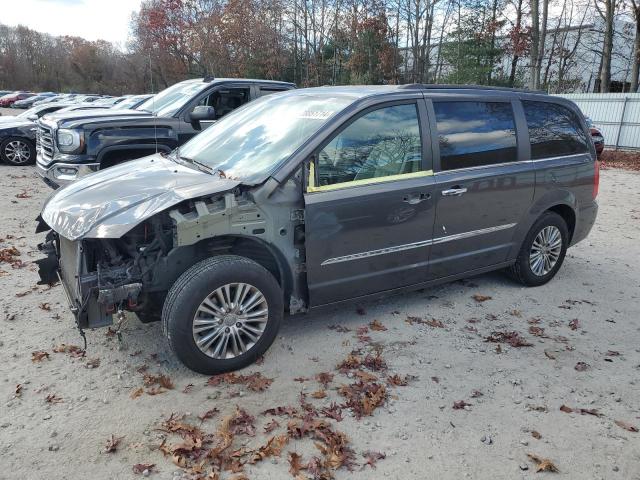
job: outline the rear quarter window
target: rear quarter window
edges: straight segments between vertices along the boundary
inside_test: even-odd
[[[517,160],[517,147],[515,122],[511,103],[507,102],[443,101],[434,103],[439,144],[441,170],[449,170],[495,164],[512,162]]]
[[[540,159],[577,154],[588,152],[588,140],[576,114],[562,105],[546,102],[524,101],[522,103],[526,118],[531,146],[531,159]]]

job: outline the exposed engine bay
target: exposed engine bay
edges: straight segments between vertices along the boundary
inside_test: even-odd
[[[299,282],[289,277],[274,258],[288,251],[288,261],[303,263],[304,257],[300,248],[304,241],[303,219],[294,214],[296,205],[290,203],[288,194],[266,209],[257,207],[250,191],[237,188],[232,191],[184,201],[169,209],[148,218],[119,238],[83,238],[71,240],[49,228],[46,222],[40,217],[37,231],[48,231],[46,241],[38,246],[47,257],[37,261],[42,285],[61,281],[79,329],[112,325],[114,313],[121,315],[125,310],[136,312],[142,321],[160,320],[162,304],[167,291],[185,270],[199,261],[218,254],[234,253],[255,259],[283,281],[289,291]],[[290,296],[290,311],[299,310],[305,306],[299,294]],[[296,268],[295,272],[302,276],[304,268]],[[277,242],[278,248],[270,247]]]

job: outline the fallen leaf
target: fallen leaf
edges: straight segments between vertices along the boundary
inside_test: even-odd
[[[123,437],[115,437],[112,433],[110,437],[107,441],[104,449],[104,453],[115,453]]]
[[[139,397],[144,393],[144,389],[141,387],[135,390],[130,394],[130,398],[135,399]]]
[[[387,379],[387,383],[388,383],[395,386],[407,386],[409,381],[409,377],[410,376],[406,375],[403,377],[398,374],[394,374],[394,375],[388,377]]]
[[[589,367],[590,366],[586,363],[581,361],[579,363],[578,361],[574,368],[577,371],[581,372],[586,371]]]
[[[280,424],[274,419],[273,418],[270,422],[265,425],[263,429],[264,433],[269,433],[271,432],[280,426]]]
[[[327,388],[329,383],[332,382],[334,375],[330,373],[324,372],[320,373],[316,375],[316,380],[324,386],[324,388]]]
[[[63,401],[61,397],[60,397],[55,394],[49,394],[45,397],[45,401],[48,403],[60,403]]]
[[[529,329],[529,333],[535,336],[537,336],[542,337],[544,334],[544,328],[536,326],[530,326]]]
[[[558,472],[559,470],[551,460],[540,457],[536,455],[530,454],[526,454],[532,461],[536,463],[536,472]]]
[[[297,477],[299,475],[302,468],[302,460],[301,462],[302,456],[295,452],[288,452],[288,461],[290,466],[289,471],[293,477]]]
[[[503,343],[507,343],[513,347],[529,347],[533,345],[533,344],[525,340],[518,332],[512,331],[493,331],[490,336],[485,339],[486,342]]]
[[[478,294],[474,294],[472,297],[476,302],[481,303],[489,300],[493,298],[490,296],[482,295]]]
[[[456,410],[463,409],[468,406],[470,406],[472,405],[468,403],[463,400],[458,400],[460,401],[455,401],[452,408]]]
[[[32,359],[31,357],[32,362],[39,362],[46,358],[47,359],[49,359],[49,353],[45,351],[39,350],[40,351],[36,351],[32,352]]]
[[[217,408],[213,408],[209,410],[198,416],[199,419],[203,422],[215,416],[220,412]]]
[[[374,331],[385,331],[388,329],[378,320],[376,319],[369,323],[369,327]]]
[[[372,451],[366,451],[362,455],[366,460],[362,467],[363,470],[368,464],[372,469],[377,469],[376,464],[378,460],[384,459],[387,457],[384,453]]]
[[[553,353],[548,350],[545,350],[544,352],[546,357],[555,361],[556,357]]]
[[[31,194],[30,196],[24,188],[21,192],[15,195],[16,198],[23,199],[31,198]]]
[[[100,359],[96,357],[97,358],[89,359],[87,360],[86,364],[86,368],[93,369],[99,367],[100,363]]]
[[[311,397],[312,397],[315,399],[321,399],[326,397],[326,391],[322,389],[311,393]]]
[[[630,432],[637,432],[639,431],[638,427],[635,426],[627,422],[619,420],[616,420],[614,423],[620,427]]]
[[[155,471],[155,464],[149,463],[138,463],[140,464],[135,464],[133,467],[133,473],[136,474],[143,474],[145,470],[146,471],[153,472]]]
[[[574,331],[578,329],[579,325],[579,321],[577,318],[572,320],[568,323],[569,328]]]
[[[542,438],[541,437],[541,434],[535,430],[531,432],[533,438],[538,439]]]

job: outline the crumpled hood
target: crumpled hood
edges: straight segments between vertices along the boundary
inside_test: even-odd
[[[72,240],[84,238],[119,238],[144,220],[185,200],[207,195],[229,191],[240,185],[239,181],[224,179],[177,163],[158,154],[132,161],[89,175],[54,193],[46,202],[41,213],[41,217],[47,225],[63,237]]]

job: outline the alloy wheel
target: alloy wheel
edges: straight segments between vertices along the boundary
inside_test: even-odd
[[[537,276],[544,276],[551,272],[557,263],[562,250],[562,236],[560,231],[556,226],[548,225],[541,230],[535,238],[532,245],[529,258],[531,271]]]
[[[202,301],[194,316],[192,328],[194,341],[201,352],[210,357],[218,359],[227,359],[234,358],[247,352],[253,347],[264,333],[268,320],[268,305],[264,294],[257,288],[252,285],[244,283],[230,283],[217,288]]]
[[[7,159],[12,163],[16,164],[29,163],[31,155],[29,147],[26,143],[18,140],[14,140],[8,143],[7,143],[4,149],[4,154]]]

